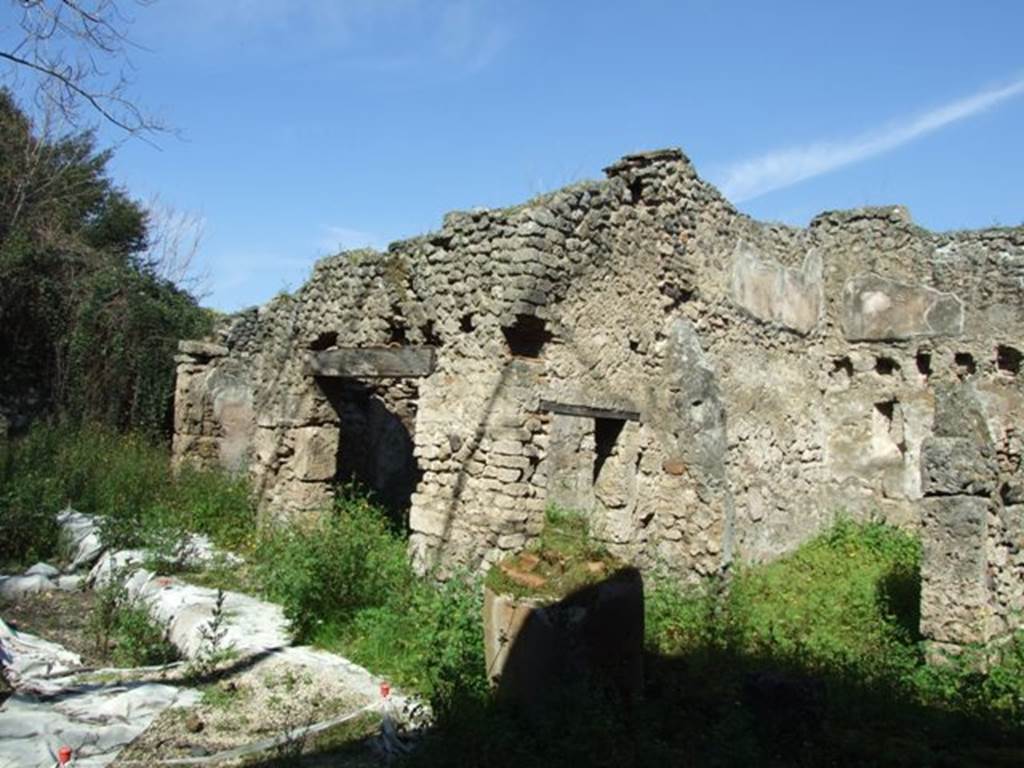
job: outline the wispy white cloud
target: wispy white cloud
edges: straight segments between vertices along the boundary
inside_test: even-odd
[[[339,226],[329,226],[324,228],[323,235],[317,240],[316,247],[323,253],[335,254],[341,251],[362,248],[373,248],[377,250],[383,250],[387,244],[386,238],[370,232]]]
[[[313,0],[298,2],[290,0],[185,0],[189,12],[177,16],[194,29],[214,31],[222,36],[248,36],[263,31],[271,31],[278,35],[284,32],[301,30],[318,38],[328,39],[338,47],[350,43],[359,26],[370,20],[394,16],[416,5],[417,0]]]
[[[344,52],[354,57],[354,63],[365,68],[386,71],[406,71],[431,61],[472,73],[483,69],[499,55],[510,38],[510,27],[503,8],[496,0],[305,0],[178,0],[189,5],[189,12],[168,14],[167,21],[177,27],[176,34],[202,38],[211,44],[223,45],[226,38],[281,46],[282,40],[302,39],[305,47],[327,52]]]
[[[498,19],[490,3],[474,2],[470,0],[456,0],[443,6],[438,22],[437,42],[439,51],[446,59],[461,63],[470,73],[484,69],[501,51],[509,40],[509,31],[506,25]]]
[[[1024,92],[1024,76],[1004,86],[985,89],[965,98],[948,103],[932,110],[846,140],[817,143],[775,151],[733,164],[717,177],[717,181],[724,194],[733,201],[741,202],[894,149],[948,125],[976,115]]]

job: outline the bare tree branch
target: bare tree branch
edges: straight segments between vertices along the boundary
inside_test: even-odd
[[[21,72],[34,80],[34,99],[40,108],[58,110],[71,125],[79,125],[81,108],[85,107],[129,135],[142,137],[166,129],[160,123],[143,112],[127,94],[130,81],[124,70],[131,67],[128,48],[134,47],[126,34],[132,20],[122,12],[119,0],[8,0],[22,12],[18,26],[20,39],[14,44],[0,50],[0,60],[10,64],[7,77],[0,70],[0,82],[13,83]],[[154,0],[122,0],[145,6]]]
[[[143,257],[145,264],[156,276],[172,283],[201,299],[208,295],[210,275],[207,269],[195,264],[203,236],[204,222],[202,216],[197,213],[179,210],[155,197],[146,204],[149,245]]]

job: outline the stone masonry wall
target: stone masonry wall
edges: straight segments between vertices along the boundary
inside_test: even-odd
[[[301,290],[231,319],[215,340],[224,354],[181,357],[176,445],[178,458],[224,462],[223,433],[245,435],[245,456],[267,510],[279,516],[314,509],[330,496],[331,483],[358,465],[379,491],[408,486],[410,548],[421,569],[481,568],[536,536],[549,503],[588,510],[595,534],[640,568],[666,568],[690,579],[718,571],[737,557],[750,562],[779,556],[831,523],[839,513],[918,528],[929,506],[922,483],[922,450],[934,429],[936,387],[967,382],[978,392],[999,470],[1000,506],[987,526],[994,590],[1011,602],[1019,591],[1020,515],[1024,484],[1019,484],[1022,332],[1024,325],[1024,229],[936,234],[918,228],[899,206],[822,214],[805,229],[759,223],[739,213],[674,149],[626,157],[606,170],[607,180],[574,185],[516,207],[448,214],[440,231],[391,245],[387,252],[355,251],[322,260]],[[339,380],[305,374],[308,355],[333,348],[435,347],[436,367],[426,378]],[[249,430],[221,425],[225,386],[235,402],[251,402]],[[565,413],[564,405],[591,408],[589,417]]]
[[[938,387],[933,434],[925,440],[922,453],[923,519],[923,544],[921,620],[922,633],[932,641],[934,655],[971,644],[981,645],[1005,637],[1019,625],[1024,607],[1024,552],[1022,548],[1022,507],[1016,504],[1013,490],[1020,481],[1019,467],[1015,461],[1008,462],[1006,449],[997,449],[998,433],[994,433],[990,403],[969,380],[957,384]]]

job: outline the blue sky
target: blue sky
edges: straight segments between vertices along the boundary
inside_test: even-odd
[[[200,260],[208,272],[208,305],[229,311],[264,301],[280,290],[299,287],[314,261],[343,247],[374,245],[437,228],[445,210],[509,204],[581,179],[601,177],[601,168],[630,151],[679,145],[704,177],[724,187],[741,209],[759,218],[802,225],[822,210],[873,204],[905,203],[918,223],[937,230],[1024,223],[1024,1],[808,2],[573,2],[565,0],[163,0],[131,11],[137,99],[179,130],[183,138],[159,138],[160,152],[136,140],[119,147],[112,172],[134,194],[200,214],[205,224]]]

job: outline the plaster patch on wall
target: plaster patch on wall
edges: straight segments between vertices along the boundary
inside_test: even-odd
[[[850,278],[844,286],[842,304],[842,326],[844,335],[851,341],[898,340],[939,336],[959,336],[963,333],[964,311],[962,302],[955,294],[938,291],[926,286],[898,282],[873,274],[862,274]]]
[[[764,322],[773,323],[803,335],[809,334],[818,324],[823,304],[822,263],[820,255],[814,250],[807,254],[800,269],[788,268],[777,263],[760,259],[747,245],[740,243],[733,257],[732,286],[733,300],[753,317]]]

